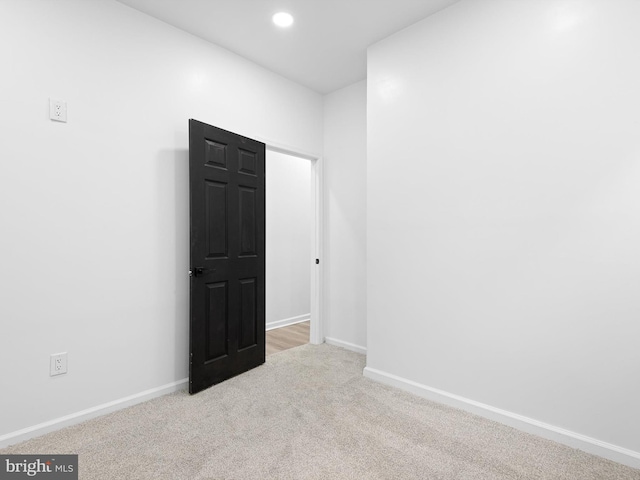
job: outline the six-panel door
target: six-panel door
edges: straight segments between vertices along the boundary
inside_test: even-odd
[[[190,392],[194,393],[264,363],[265,357],[265,144],[194,120],[189,120],[190,144],[189,150],[190,166],[191,303],[190,322]]]

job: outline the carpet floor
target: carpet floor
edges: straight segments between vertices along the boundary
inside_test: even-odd
[[[79,454],[80,479],[169,479],[173,480],[246,479],[522,479],[640,480],[640,471],[534,436],[460,410],[441,405],[377,383],[363,377],[364,356],[329,345],[305,345],[270,356],[265,365],[193,396],[180,391],[0,450],[1,454]]]

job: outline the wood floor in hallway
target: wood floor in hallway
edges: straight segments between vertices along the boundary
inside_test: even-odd
[[[309,343],[310,333],[310,322],[306,321],[285,327],[274,329],[266,332],[266,354],[269,355],[302,345]]]

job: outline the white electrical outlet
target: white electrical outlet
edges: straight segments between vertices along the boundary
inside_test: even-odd
[[[54,376],[68,373],[67,372],[67,352],[61,352],[63,353],[52,354],[50,357],[50,376]]]
[[[50,98],[50,119],[55,121],[67,123],[67,105],[65,101],[57,100]]]

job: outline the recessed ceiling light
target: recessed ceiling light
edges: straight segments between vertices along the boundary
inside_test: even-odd
[[[273,15],[272,19],[275,24],[280,27],[288,27],[292,25],[294,21],[293,16],[286,12],[280,12]]]

